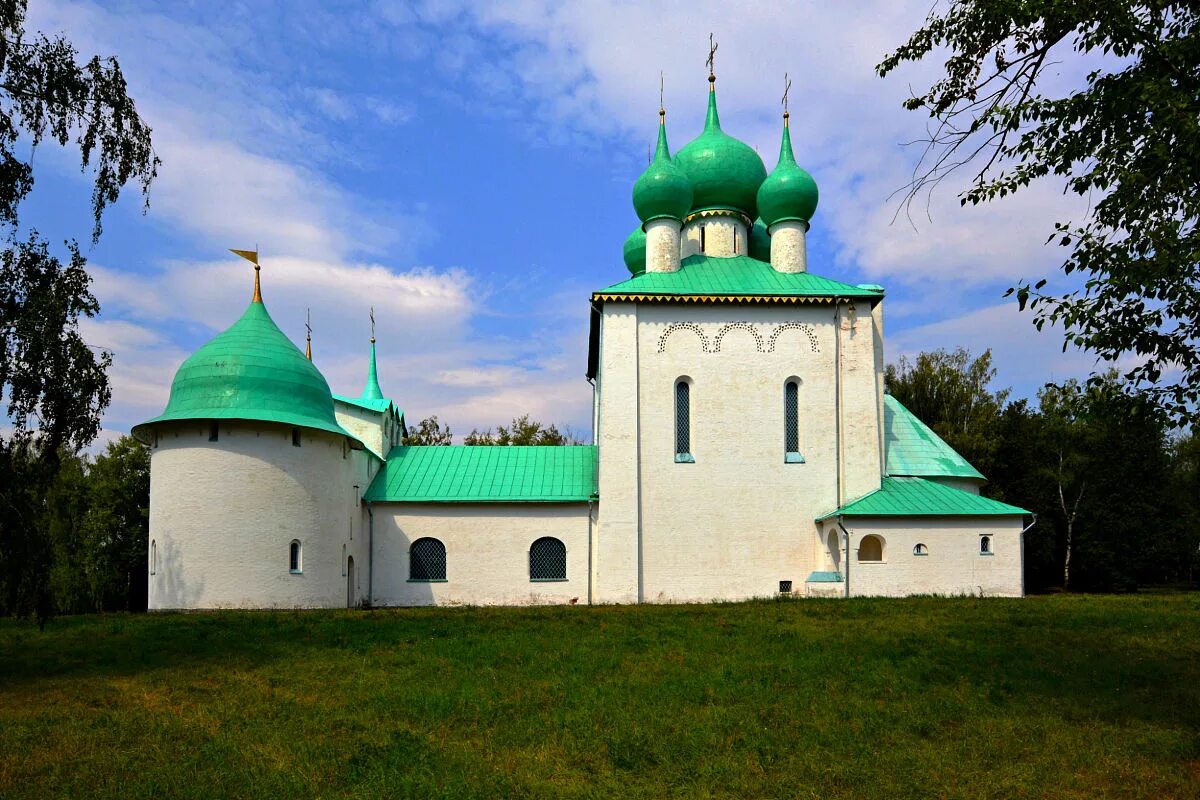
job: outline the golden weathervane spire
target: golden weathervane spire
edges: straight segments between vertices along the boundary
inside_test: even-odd
[[[787,127],[789,118],[788,103],[788,97],[792,83],[787,73],[785,71],[785,90],[782,97],[783,113],[784,126]]]
[[[311,329],[311,318],[310,309],[306,307],[306,357],[311,363],[312,359],[311,338],[312,327]]]
[[[230,249],[230,252],[243,258],[254,264],[255,272],[255,276],[254,293],[252,298],[252,302],[259,303],[263,302],[261,293],[260,278],[260,272],[261,268],[258,260],[259,256],[257,243],[254,250],[248,250]]]
[[[710,83],[710,91],[714,91],[715,77],[715,54],[720,46],[714,40],[713,34],[710,31],[710,47],[706,65],[709,69],[709,75],[708,79]]]

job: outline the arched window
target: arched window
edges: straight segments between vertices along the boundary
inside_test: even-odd
[[[290,543],[289,552],[289,569],[292,574],[300,574],[302,571],[302,548],[299,540],[294,540]]]
[[[445,546],[439,540],[432,538],[422,538],[413,542],[410,548],[410,581],[431,582],[437,582],[446,581],[447,569],[447,563]]]
[[[927,546],[923,543],[918,543],[913,547],[913,552],[914,556],[923,556],[928,555],[928,550]]]
[[[858,551],[858,560],[861,562],[881,562],[883,559],[884,547],[882,538],[875,535],[867,535],[861,540]]]
[[[980,554],[985,555],[992,555],[992,544],[990,536],[980,536]]]
[[[149,575],[155,575],[157,570],[157,558],[156,543],[153,539],[150,544]]]
[[[799,449],[798,398],[799,380],[789,379],[785,384],[784,408],[785,430],[785,463],[805,463]]]
[[[529,573],[531,581],[566,581],[566,549],[563,542],[553,537],[543,537],[533,542],[529,551]]]
[[[675,383],[675,461],[679,463],[694,463],[694,459],[690,452],[690,384],[682,378]]]

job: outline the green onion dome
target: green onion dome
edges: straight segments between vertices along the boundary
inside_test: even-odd
[[[751,258],[766,262],[770,261],[771,238],[766,225],[761,218],[755,221],[750,231],[749,238],[749,254]]]
[[[182,363],[173,380],[167,405],[163,413],[138,427],[174,420],[257,420],[321,430],[345,436],[351,436],[336,422],[331,392],[325,378],[273,321],[256,291],[256,298],[238,321],[203,346]]]
[[[795,163],[786,114],[778,163],[775,169],[759,188],[757,194],[758,209],[761,217],[768,227],[782,221],[795,220],[809,222],[818,205],[818,188],[811,175]]]
[[[646,264],[646,235],[642,227],[638,226],[625,241],[623,253],[625,263],[630,273],[635,276],[644,273]]]
[[[660,121],[656,153],[651,163],[633,186],[633,204],[639,219],[644,223],[657,219],[668,218],[682,221],[691,207],[693,196],[692,187],[685,174],[671,161],[665,131],[665,111],[660,109]]]
[[[691,181],[693,192],[692,211],[715,210],[732,210],[740,212],[753,219],[756,215],[757,190],[767,176],[762,159],[752,147],[726,134],[721,130],[714,91],[710,91],[705,130],[676,154],[674,161]]]

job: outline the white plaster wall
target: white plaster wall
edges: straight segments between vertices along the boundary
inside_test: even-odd
[[[589,542],[589,505],[585,503],[563,504],[440,504],[372,503],[375,529],[375,605],[405,606],[460,604],[483,605],[523,605],[588,602]],[[533,582],[529,580],[528,553],[533,541],[544,536],[556,537],[565,544],[567,553],[567,582]],[[409,582],[409,546],[419,538],[433,537],[445,544],[447,556],[447,582]]]
[[[628,537],[631,523],[615,532],[610,524],[613,498],[606,492],[605,473],[622,469],[625,475],[640,473],[641,598],[654,602],[734,599],[775,594],[782,579],[801,587],[809,573],[823,563],[812,520],[836,507],[834,368],[834,309],[828,305],[723,306],[643,305],[636,310],[637,336],[622,339],[621,349],[636,343],[636,358],[606,356],[610,361],[638,367],[638,418],[628,400],[601,404],[601,514],[598,532],[602,553],[607,539]],[[875,489],[879,484],[879,448],[870,311],[859,321],[858,340],[842,352],[850,391],[858,393],[843,412],[846,450],[867,462],[847,468],[861,487],[872,472]],[[674,384],[683,375],[691,380],[691,447],[696,463],[680,464],[674,462]],[[800,449],[807,463],[784,464],[784,382],[792,376],[800,379]],[[638,435],[640,462],[616,461],[606,450],[606,428],[614,426]],[[606,593],[602,574],[596,584],[600,597]],[[605,396],[616,381],[606,374]]]
[[[680,270],[681,250],[680,232],[681,223],[674,219],[657,219],[645,224],[646,240],[646,272],[674,272]]]
[[[770,228],[769,233],[771,237],[770,250],[770,261],[772,268],[781,273],[798,273],[805,272],[807,268],[806,233],[809,226],[805,223],[797,220],[790,220],[778,223]]]
[[[705,228],[703,253],[708,256],[723,257],[748,254],[748,242],[746,225],[739,217],[721,215],[697,217],[686,223],[683,228],[682,255],[685,257],[701,253],[700,242],[700,229]]]
[[[639,476],[640,449],[638,412],[639,356],[638,306],[630,303],[606,303],[601,320],[600,367],[596,382],[599,409],[596,436],[599,448],[598,487],[603,503],[603,528],[594,528],[592,544],[593,601],[605,603],[639,602],[640,481]]]
[[[385,457],[391,448],[393,424],[388,413],[375,412],[336,400],[334,402],[335,418],[339,425],[359,439],[373,452],[381,457]]]
[[[344,437],[301,428],[301,447],[293,447],[291,427],[266,423],[220,422],[218,442],[208,442],[208,422],[164,423],[155,427],[158,443],[151,451],[150,540],[155,544],[156,563],[149,581],[149,608],[345,607],[349,597],[344,557],[353,555],[358,571],[357,597],[365,596],[367,553],[362,511],[358,499],[374,467],[368,454],[348,448]],[[295,576],[289,572],[289,544],[294,538],[302,542],[303,572]]]
[[[881,431],[880,399],[876,368],[875,333],[870,307],[866,302],[843,304],[840,316],[843,448],[843,498],[847,502],[879,489],[882,469],[880,441]]]
[[[847,520],[843,523],[850,533],[850,593],[855,596],[870,595],[899,596],[917,594],[971,595],[1022,597],[1021,517],[967,517],[961,518],[870,518]],[[858,561],[857,550],[862,537],[875,533],[885,540],[884,562]],[[981,535],[991,535],[993,555],[981,555],[979,539]],[[923,542],[929,550],[926,556],[913,555],[913,546]]]

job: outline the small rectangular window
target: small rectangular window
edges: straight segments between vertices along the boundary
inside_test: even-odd
[[[218,441],[219,435],[219,427],[217,422],[211,422],[209,430],[209,435],[208,439],[210,442],[214,442]]]
[[[292,438],[292,445],[295,447],[301,447],[301,433],[299,428],[292,428],[291,434]]]
[[[704,253],[706,249],[705,227],[701,226],[699,230],[700,236],[700,252]]]

